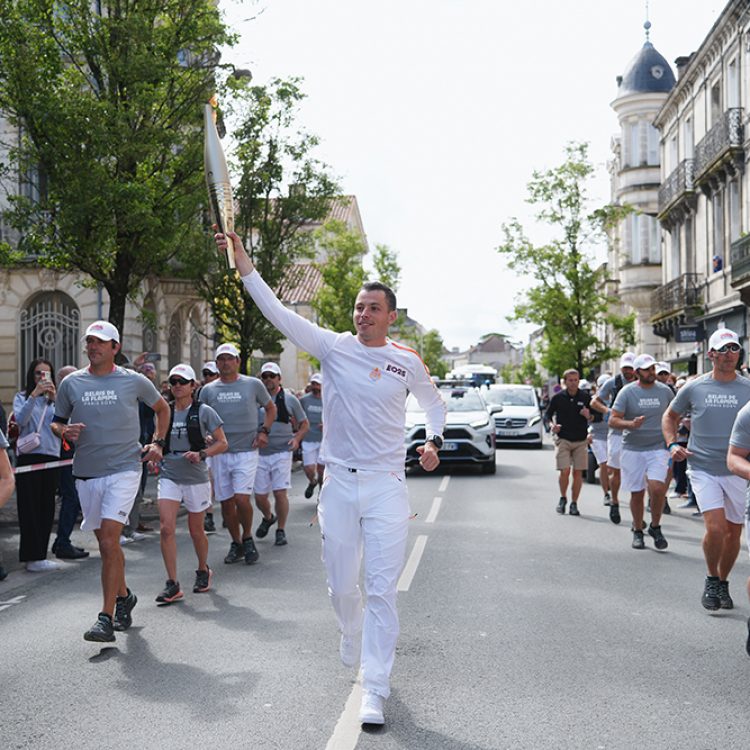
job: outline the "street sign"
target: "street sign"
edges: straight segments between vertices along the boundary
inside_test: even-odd
[[[675,339],[676,343],[695,343],[703,340],[704,336],[703,326],[700,324],[696,324],[692,325],[680,325],[676,326]]]

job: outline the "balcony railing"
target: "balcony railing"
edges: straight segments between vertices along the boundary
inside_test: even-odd
[[[726,111],[695,148],[695,178],[700,177],[725,156],[733,151],[742,151],[743,141],[742,108],[731,108]]]
[[[701,289],[698,284],[700,275],[693,273],[682,275],[659,287],[652,292],[651,303],[651,311],[652,319],[661,318],[680,313],[690,308],[699,306],[702,302],[701,297]]]
[[[659,212],[662,212],[678,200],[683,194],[694,192],[694,167],[695,163],[693,159],[685,159],[678,166],[667,178],[660,188],[659,193]]]
[[[730,251],[731,267],[731,281],[733,285],[742,279],[750,282],[750,235],[747,235],[733,242],[732,242]]]

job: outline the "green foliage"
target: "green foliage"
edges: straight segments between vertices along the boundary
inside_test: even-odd
[[[110,295],[109,319],[122,330],[126,297],[136,295],[145,276],[162,273],[181,248],[193,245],[202,230],[196,218],[205,199],[203,187],[201,105],[213,94],[218,66],[216,48],[233,42],[213,0],[147,0],[138,4],[113,0],[70,0],[62,6],[53,0],[0,0],[0,108],[21,131],[20,142],[10,148],[11,165],[39,192],[13,198],[5,218],[23,234],[19,249],[51,267],[80,270],[102,284]]]
[[[423,360],[429,370],[431,375],[441,378],[445,378],[448,368],[446,362],[441,358],[445,351],[444,341],[437,330],[431,329],[425,333],[422,339],[421,354]]]
[[[518,370],[518,376],[519,380],[516,382],[533,385],[540,388],[543,384],[543,379],[537,368],[537,364],[529,346],[524,352],[523,362]]]
[[[338,332],[350,331],[355,333],[352,315],[356,298],[366,278],[362,262],[367,249],[362,237],[357,233],[348,229],[344,223],[332,219],[315,232],[315,240],[326,258],[323,262],[316,264],[322,275],[323,284],[313,300],[312,305],[317,314],[319,325]]]
[[[392,251],[386,245],[380,244],[376,246],[373,258],[373,262],[375,273],[375,279],[390,287],[396,294],[400,284],[400,279],[401,267],[398,261],[398,255],[396,251]]]
[[[587,214],[586,183],[594,171],[589,161],[586,144],[569,144],[566,150],[566,159],[561,165],[543,172],[535,171],[528,186],[528,202],[537,208],[536,219],[556,231],[557,236],[547,244],[536,246],[528,238],[516,218],[503,225],[504,240],[498,250],[512,270],[533,280],[534,284],[515,305],[513,319],[531,322],[544,327],[542,364],[549,371],[558,374],[573,366],[585,374],[603,360],[617,356],[621,350],[613,349],[598,338],[596,326],[607,317],[613,322],[617,319],[609,313],[611,299],[602,291],[604,279],[602,270],[593,266],[593,246],[604,239],[604,230],[629,210],[621,207],[607,206]]]

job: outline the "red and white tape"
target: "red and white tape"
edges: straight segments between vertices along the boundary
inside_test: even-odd
[[[71,465],[73,463],[73,459],[66,459],[62,460],[28,465],[14,468],[13,471],[16,474],[26,473],[31,472]]]

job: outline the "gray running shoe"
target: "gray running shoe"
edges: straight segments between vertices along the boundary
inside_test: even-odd
[[[719,610],[721,606],[720,591],[720,582],[718,577],[708,576],[705,578],[704,591],[701,600],[702,605],[705,609],[713,611]]]
[[[272,514],[270,519],[263,518],[261,522],[257,528],[255,533],[257,538],[265,538],[267,535],[271,527],[275,524],[277,520],[277,516]]]
[[[113,623],[111,617],[105,613],[100,613],[95,623],[89,630],[84,633],[83,640],[94,642],[112,642],[116,640],[114,633]]]
[[[574,516],[580,516],[580,513],[578,509],[577,502],[573,500],[570,504],[569,511],[569,515]]]
[[[170,604],[176,601],[183,599],[183,594],[179,582],[169,579],[166,582],[165,588],[155,599],[156,602],[163,604]]]
[[[196,570],[196,576],[193,591],[195,593],[203,593],[209,591],[213,574],[210,568],[207,565],[206,570]]]
[[[565,497],[560,497],[558,504],[556,508],[556,512],[560,514],[564,514],[565,512],[567,502]]]
[[[259,558],[259,554],[252,538],[242,540],[242,552],[244,555],[244,562],[249,565],[256,563]]]
[[[633,535],[632,548],[637,549],[644,549],[645,547],[643,531],[633,531]]]
[[[132,618],[131,613],[137,602],[137,596],[128,588],[126,597],[117,597],[116,600],[114,620],[114,630],[119,631],[126,631],[132,624]]]
[[[648,534],[653,538],[655,547],[658,550],[664,550],[668,547],[668,543],[661,530],[661,526],[654,526],[649,523],[648,530]]]
[[[719,580],[719,591],[720,609],[733,609],[733,601],[729,592],[729,585],[728,581],[723,581]]]
[[[229,552],[224,559],[225,564],[230,564],[238,562],[243,559],[243,548],[241,544],[233,541],[230,546]]]
[[[285,531],[282,529],[277,529],[275,537],[275,546],[283,546],[287,544],[287,541]]]

